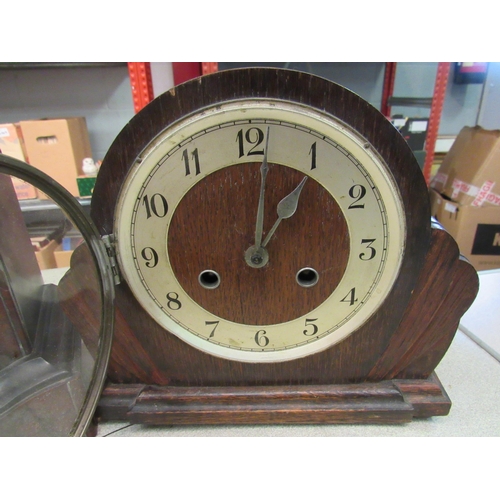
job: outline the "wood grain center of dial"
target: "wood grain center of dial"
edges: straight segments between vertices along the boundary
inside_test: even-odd
[[[331,195],[311,177],[305,184],[300,197],[296,213],[290,219],[284,219],[267,245],[269,263],[261,269],[251,268],[245,261],[245,251],[254,243],[256,218],[260,184],[260,163],[249,163],[230,167],[214,172],[196,184],[183,198],[175,210],[168,235],[168,253],[175,276],[188,295],[202,307],[221,318],[241,324],[266,325],[291,321],[314,309],[326,300],[336,288],[346,270],[350,245],[347,225],[341,210]],[[304,173],[276,164],[270,164],[265,194],[264,238],[277,219],[277,206],[280,200],[293,191],[304,177]],[[312,268],[318,273],[318,283],[310,287],[299,286],[295,277],[302,268]],[[215,271],[221,278],[218,288],[208,289],[200,285],[199,274],[207,270]]]

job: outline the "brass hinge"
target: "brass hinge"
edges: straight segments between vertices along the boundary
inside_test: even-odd
[[[106,248],[106,251],[109,259],[110,265],[111,270],[113,274],[113,278],[115,285],[121,284],[121,278],[116,258],[116,254],[114,240],[114,235],[103,235],[102,240]]]

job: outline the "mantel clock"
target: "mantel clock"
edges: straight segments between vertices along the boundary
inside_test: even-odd
[[[406,422],[413,418],[448,414],[451,402],[433,371],[452,341],[460,319],[477,294],[477,274],[461,256],[454,240],[431,219],[427,188],[418,164],[403,137],[375,108],[347,89],[317,76],[289,70],[253,68],[219,72],[189,81],[154,99],[125,126],[104,158],[93,193],[91,216],[116,265],[115,329],[105,388],[98,407],[99,418],[154,424]],[[65,281],[68,287],[84,278],[71,268]]]

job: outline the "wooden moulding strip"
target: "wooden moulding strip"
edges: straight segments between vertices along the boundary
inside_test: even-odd
[[[218,387],[193,387],[126,385],[112,384],[105,389],[98,410],[99,417],[104,420],[123,419],[131,422],[151,425],[248,424],[331,424],[340,423],[395,424],[410,422],[414,418],[448,414],[451,404],[437,377],[433,376],[425,380],[400,380],[353,384],[298,386]]]

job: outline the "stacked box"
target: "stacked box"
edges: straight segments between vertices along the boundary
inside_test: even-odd
[[[21,129],[19,125],[14,123],[9,123],[5,124],[0,124],[0,152],[21,161],[27,162]],[[17,198],[21,200],[26,199],[32,199],[37,198],[37,190],[30,184],[12,176],[12,181],[16,192]]]
[[[73,196],[78,197],[79,193],[76,178],[83,175],[82,168],[83,158],[92,157],[90,142],[85,117],[72,117],[72,118],[50,119],[21,121],[20,125],[24,139],[25,147],[30,164],[44,172],[65,187]]]
[[[500,130],[487,130],[478,126],[462,128],[431,184],[431,198],[432,214],[456,240],[463,255],[468,258],[477,270],[500,268]]]

